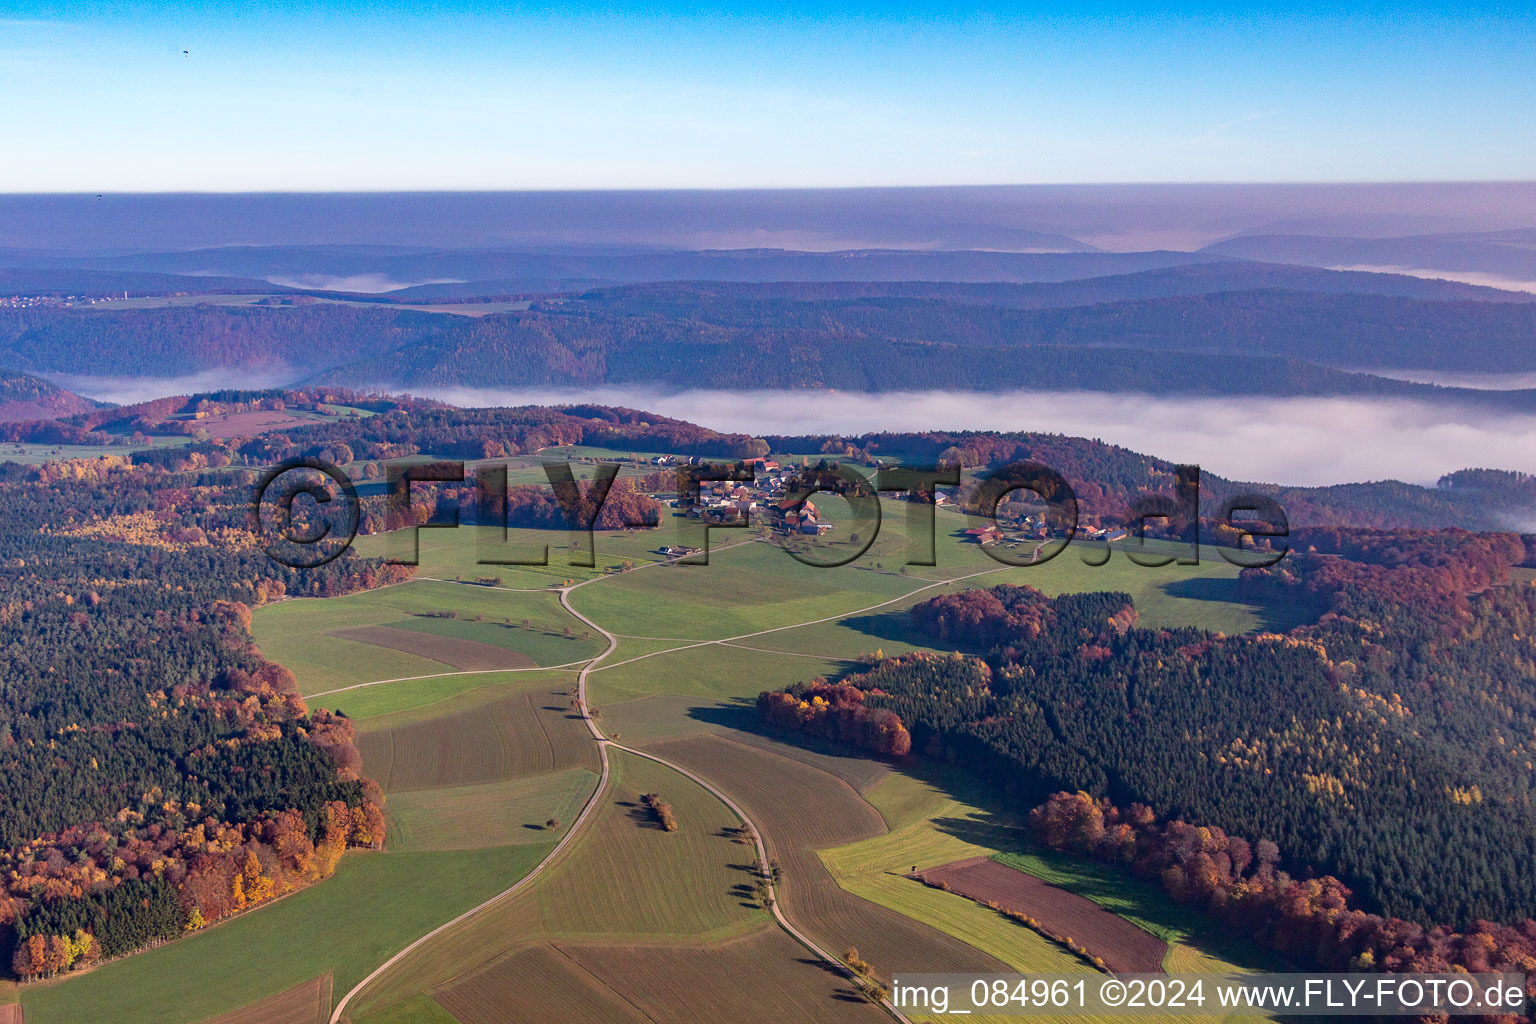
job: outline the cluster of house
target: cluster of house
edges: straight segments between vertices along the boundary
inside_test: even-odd
[[[1000,515],[997,522],[965,530],[964,535],[969,539],[983,545],[1002,544],[1017,545],[1032,542],[1044,542],[1050,535],[1050,529],[1042,515],[1027,515],[1011,520],[1006,520]],[[1124,539],[1129,535],[1123,527],[1102,528],[1085,526],[1077,530],[1077,537],[1109,543]]]
[[[0,308],[69,307],[79,305],[93,305],[128,298],[128,293],[124,292],[122,296],[92,296],[22,295],[0,296]]]
[[[71,301],[60,297],[46,296],[0,296],[0,308],[26,308],[63,306],[70,305]]]
[[[813,501],[796,502],[790,494],[788,484],[793,475],[775,460],[760,457],[743,460],[753,470],[751,481],[708,481],[701,484],[697,502],[690,502],[681,497],[672,502],[673,507],[685,509],[688,517],[716,525],[743,522],[760,522],[783,534],[821,535],[834,529],[833,525],[821,521],[819,512]],[[653,465],[663,466],[683,462],[680,457],[660,456],[652,460]]]
[[[751,481],[708,481],[701,483],[697,503],[680,497],[670,503],[691,518],[713,525],[749,522],[767,526],[782,535],[820,536],[836,528],[824,520],[813,500],[797,504],[789,488],[796,472],[771,459],[761,457],[743,460],[754,471]],[[964,537],[981,545],[1004,544],[1010,546],[1043,543],[1054,535],[1044,515],[1036,506],[1006,499],[998,508],[995,521],[964,530]],[[1118,524],[1105,527],[1080,523],[1076,531],[1077,538],[1107,543],[1124,540],[1129,532]],[[710,461],[696,457],[661,455],[649,460],[653,466],[694,465]],[[954,497],[942,491],[933,496],[934,504],[940,508],[956,506]],[[927,501],[929,496],[910,493],[897,494],[898,499]],[[661,549],[664,555],[680,555],[692,553],[681,548],[673,550]]]

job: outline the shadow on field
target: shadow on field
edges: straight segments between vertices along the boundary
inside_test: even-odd
[[[1262,629],[1273,632],[1283,632],[1313,620],[1318,616],[1312,610],[1295,605],[1270,602],[1255,605],[1239,596],[1238,579],[1198,576],[1161,584],[1159,589],[1171,597],[1200,601],[1254,606]]]
[[[851,630],[877,640],[904,643],[919,647],[937,646],[943,649],[981,656],[987,653],[985,648],[954,639],[935,641],[933,637],[925,635],[912,627],[909,612],[904,609],[846,618],[841,624]],[[866,667],[854,663],[843,674],[864,671]]]
[[[706,705],[698,705],[685,710],[688,718],[733,730],[769,735],[757,713],[755,703],[745,698],[738,698],[728,703],[718,703],[712,706]]]
[[[750,703],[742,700],[735,706],[695,709],[698,717],[741,728],[743,715],[749,715],[747,732],[821,755],[886,765],[891,771],[925,783],[938,794],[963,806],[948,805],[926,820],[939,833],[958,839],[983,853],[1018,855],[1036,877],[1116,912],[1165,941],[1172,940],[1247,970],[1291,972],[1299,969],[1215,920],[1203,911],[1172,900],[1155,879],[1138,879],[1114,865],[1104,865],[1048,849],[1036,839],[1024,816],[1030,803],[1019,804],[982,782],[961,766],[919,755],[893,760],[877,759],[856,750],[806,736],[764,727]],[[905,863],[895,873],[905,873]]]
[[[908,613],[903,611],[889,611],[850,617],[842,620],[841,624],[854,631],[876,639],[919,644],[921,639],[911,625]]]
[[[790,733],[768,725],[759,718],[754,700],[739,698],[731,702],[689,707],[685,713],[692,719],[722,728],[720,735],[724,738],[768,749],[783,756],[796,757],[796,751],[807,752],[818,756],[808,759],[799,757],[814,767],[843,779],[859,790],[876,781],[884,773],[859,770],[872,764],[884,766],[887,762],[871,757],[856,749],[804,733]]]
[[[633,801],[617,800],[614,805],[625,809],[627,815],[636,826],[645,830],[666,831],[656,819],[650,810],[641,804]]]
[[[999,814],[984,811],[978,816],[964,818],[956,817],[939,817],[931,820],[936,830],[972,844],[1001,852],[1013,852],[1023,849],[1027,843],[1024,830],[1018,823]]]

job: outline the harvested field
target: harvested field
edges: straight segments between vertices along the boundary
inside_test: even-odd
[[[450,788],[393,793],[387,805],[391,823],[388,837],[390,850],[455,850],[549,842],[558,837],[573,820],[597,782],[597,774],[581,768],[498,782]],[[562,823],[552,830],[544,824],[553,818]]]
[[[492,703],[417,722],[361,732],[358,738],[365,773],[389,792],[484,783],[576,767],[595,769],[597,762],[593,741],[581,721],[566,708],[569,698],[543,691],[513,695]]]
[[[683,1024],[712,1021],[772,1024],[795,1020],[877,1024],[884,1013],[855,995],[848,980],[810,960],[805,950],[777,928],[762,928],[747,936],[708,946],[549,943],[522,950],[434,993],[435,1000],[465,1024],[500,1024],[515,1021],[558,1021],[564,1024]]]
[[[500,1024],[511,1021],[556,1021],[567,1024],[646,1024],[648,1017],[630,1005],[560,949],[548,944],[540,944],[505,957],[478,973],[434,992],[434,999],[463,1024]]]
[[[614,783],[604,795],[600,818],[569,858],[546,876],[535,891],[545,935],[567,939],[625,938],[664,941],[708,935],[736,934],[768,920],[753,898],[748,865],[753,856],[749,848],[733,840],[740,821],[711,793],[671,770],[624,752],[614,753]],[[656,792],[674,808],[679,827],[676,832],[665,832],[639,800],[642,793]]]
[[[22,1008],[20,1004],[5,1004],[0,1006],[0,1024],[23,1024]]]
[[[700,1021],[729,1021],[735,1024],[781,1024],[786,1021],[828,1021],[875,1024],[886,1017],[883,1011],[855,995],[850,981],[811,958],[807,951],[782,931],[772,927],[726,943],[703,946],[565,946],[564,951],[657,1024],[695,1024]]]
[[[410,618],[378,623],[383,626],[442,637],[481,643],[522,653],[541,666],[559,665],[582,661],[594,656],[602,650],[602,644],[573,630],[570,636],[551,628],[524,627],[494,620],[430,615],[415,615]],[[533,602],[521,600],[513,604],[513,608],[522,608]],[[561,626],[570,623],[568,618]]]
[[[363,626],[329,631],[330,636],[414,655],[436,661],[459,670],[483,670],[534,667],[536,663],[528,655],[500,646],[413,630],[382,626]]]
[[[624,752],[613,752],[614,782],[601,798],[591,830],[530,887],[512,898],[493,904],[414,950],[362,991],[350,1009],[359,1020],[477,973],[519,947],[536,942],[662,946],[726,942],[769,926],[770,918],[752,897],[748,865],[753,853],[731,832],[740,822],[713,794],[672,770]],[[637,800],[645,792],[659,792],[675,809],[680,829],[670,833],[661,830]],[[562,1021],[554,1012],[537,1016],[493,1020]]]
[[[954,893],[1033,917],[1045,930],[1055,935],[1071,938],[1095,956],[1102,958],[1111,971],[1129,973],[1160,973],[1168,947],[1165,942],[1086,898],[1048,884],[1033,876],[983,856],[922,871],[921,878],[934,884],[945,883]]]
[[[781,907],[789,918],[823,946],[839,955],[849,946],[857,947],[879,976],[887,978],[894,972],[995,973],[1009,970],[1000,961],[943,932],[862,899],[840,888],[814,851],[848,844],[887,833],[882,816],[843,780],[810,765],[757,746],[739,743],[717,736],[699,736],[657,744],[647,749],[703,775],[738,802],[763,829],[771,855],[782,865]]]
[[[763,726],[754,705],[679,694],[661,693],[602,707],[606,728],[620,731],[627,746],[644,746],[704,733],[722,733],[726,738],[805,763],[843,779],[862,794],[892,774],[890,766],[874,758],[806,736],[796,737],[796,742],[785,742]]]
[[[196,421],[197,427],[205,430],[214,438],[223,439],[258,434],[270,431],[314,424],[322,421],[319,417],[299,416],[289,412],[270,410],[261,410],[251,412],[220,414]]]
[[[799,737],[795,743],[790,743],[765,732],[737,730],[731,733],[728,738],[736,742],[756,747],[789,759],[799,761],[843,780],[862,796],[892,773],[889,765],[870,756],[818,740],[812,736]]]
[[[329,973],[228,1013],[207,1020],[202,1024],[322,1024],[327,1018],[331,1009],[332,979]]]

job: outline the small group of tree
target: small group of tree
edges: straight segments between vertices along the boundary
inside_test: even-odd
[[[856,947],[850,946],[844,951],[844,961],[853,974],[861,995],[869,1001],[876,1004],[882,1003],[890,996],[887,987],[879,980],[870,964],[864,960]]]
[[[23,980],[52,977],[73,969],[83,969],[93,965],[100,959],[100,948],[93,935],[78,928],[73,934],[68,936],[32,934],[18,944],[12,959],[12,970],[17,977]]]
[[[807,733],[872,751],[883,756],[904,757],[911,751],[911,737],[899,717],[888,709],[866,706],[864,692],[856,687],[828,683],[820,678],[809,684],[798,684],[784,691],[765,691],[760,693],[757,704],[759,714],[767,722],[779,728]]]
[[[774,903],[773,887],[780,882],[780,869],[776,859],[766,866],[760,858],[754,857],[749,867],[754,880],[755,893],[760,904],[764,909],[771,909]]]
[[[664,830],[668,832],[674,832],[678,830],[678,824],[673,806],[663,800],[659,793],[647,793],[641,795],[641,801],[650,811],[657,824]]]

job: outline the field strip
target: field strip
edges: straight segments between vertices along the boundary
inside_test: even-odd
[[[856,662],[860,659],[842,657],[826,656],[814,653],[803,652],[783,651],[755,647],[726,641],[722,641],[719,645],[733,648],[755,652],[794,657],[807,658],[824,661],[845,662]]]
[[[554,588],[550,586],[527,588],[516,588],[497,585],[483,584],[467,580],[452,580],[436,577],[416,576],[414,580],[437,582],[453,585],[471,586],[481,590],[502,591],[520,593],[554,593]]]
[[[638,656],[595,670],[599,671],[619,667],[649,658],[705,646],[740,646],[733,642],[773,633],[826,623],[880,609],[903,601],[925,591],[959,583],[979,577],[1012,570],[1018,567],[1005,565],[997,568],[985,570],[921,586],[896,597],[863,608],[853,609],[816,619],[714,640],[699,641]],[[568,610],[595,628],[600,628],[567,604]],[[582,583],[567,589],[573,590],[586,584]],[[562,603],[565,603],[565,591],[562,591]],[[773,651],[777,655],[787,652]],[[823,659],[828,660],[850,660],[846,659]]]
[[[665,637],[630,635],[614,633],[613,635],[621,639],[661,641],[680,643],[697,643],[706,641],[701,641],[697,638]]]
[[[345,1009],[356,994],[406,956],[435,937],[492,905],[512,896],[537,879],[578,836],[583,826],[597,807],[611,777],[611,765],[601,733],[586,712],[585,699],[581,699],[581,711],[588,727],[598,741],[598,751],[601,769],[598,781],[567,833],[538,865],[508,888],[420,937],[396,953],[348,991],[336,1005],[329,1019],[329,1024],[340,1024]],[[583,620],[603,632],[608,641],[608,647],[582,669],[579,679],[579,693],[584,693],[585,680],[593,665],[618,647],[618,640],[587,620]]]
[[[550,672],[571,670],[587,662],[583,660],[552,666],[534,666],[514,668],[465,670],[379,680],[349,685],[344,687],[305,695],[305,700],[363,688],[400,682],[472,675],[546,671]]]

